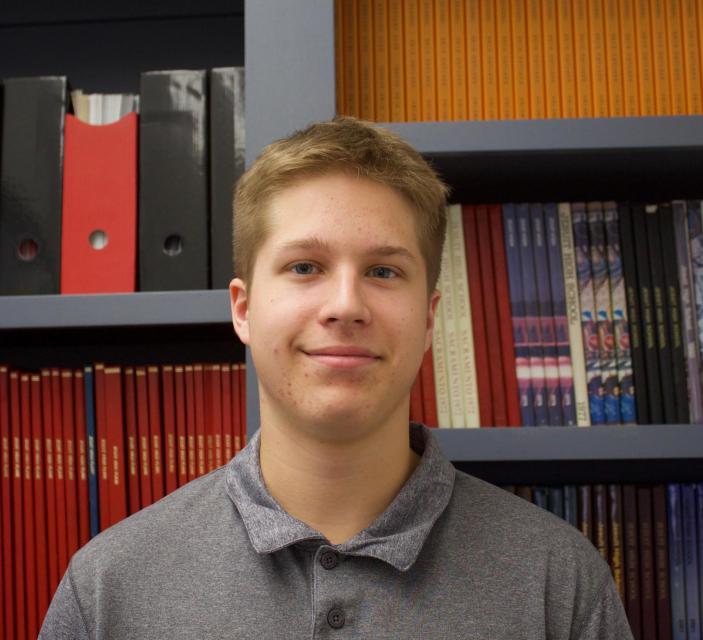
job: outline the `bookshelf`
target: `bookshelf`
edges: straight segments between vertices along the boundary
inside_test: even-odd
[[[395,123],[384,125],[400,134],[428,158],[453,188],[452,199],[464,203],[523,199],[535,201],[589,199],[701,197],[699,167],[703,165],[703,116],[604,119]],[[631,427],[438,429],[437,436],[444,453],[461,469],[497,483],[662,482],[702,480],[703,430],[700,425],[642,425]],[[267,143],[317,120],[330,119],[335,113],[334,3],[297,2],[280,4],[272,0],[246,0],[245,5],[245,57],[247,61],[247,162],[248,166]],[[252,434],[259,420],[253,368],[249,366],[248,429]]]

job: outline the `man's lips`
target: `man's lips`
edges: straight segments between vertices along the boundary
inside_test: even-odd
[[[366,366],[374,363],[381,358],[369,350],[359,347],[337,346],[302,350],[305,354],[318,363],[335,368],[352,368]]]

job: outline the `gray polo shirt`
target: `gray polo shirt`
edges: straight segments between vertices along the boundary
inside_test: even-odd
[[[625,640],[633,638],[608,567],[588,540],[569,524],[515,496],[455,469],[444,456],[428,427],[410,426],[411,446],[423,458],[394,500],[372,525],[343,544],[332,545],[322,534],[286,513],[267,491],[260,474],[258,433],[234,460],[100,534],[74,555],[49,609],[40,637],[81,639],[202,638],[302,639],[395,638],[498,640]]]

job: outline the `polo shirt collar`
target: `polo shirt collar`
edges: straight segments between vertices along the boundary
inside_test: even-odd
[[[371,525],[346,542],[333,546],[339,552],[347,555],[372,557],[385,561],[401,571],[409,569],[415,561],[432,527],[447,506],[453,490],[455,469],[442,453],[431,429],[423,425],[410,423],[410,442],[412,449],[422,457],[413,473],[387,508]],[[240,514],[252,545],[259,554],[272,553],[294,544],[309,541],[328,542],[324,535],[287,513],[269,493],[262,478],[259,457],[260,431],[257,431],[244,449],[228,463],[226,471],[226,485],[228,494],[233,501]]]

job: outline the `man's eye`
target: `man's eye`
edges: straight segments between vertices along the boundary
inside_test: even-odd
[[[295,273],[299,275],[312,275],[317,268],[315,265],[309,262],[303,262],[299,263],[296,263],[289,268]]]
[[[374,277],[378,277],[384,279],[389,279],[397,277],[397,273],[392,269],[388,267],[382,266],[371,268],[370,272]]]

